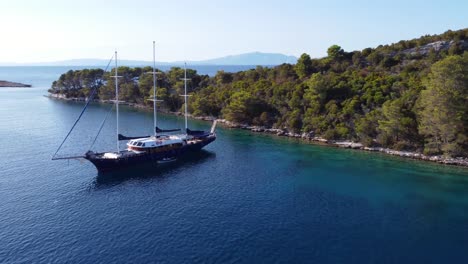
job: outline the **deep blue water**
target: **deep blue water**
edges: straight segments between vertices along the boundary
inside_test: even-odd
[[[61,68],[0,68],[0,79],[31,83],[36,87],[29,89],[7,88],[0,91],[0,263],[193,263],[468,263],[468,169],[409,160],[371,153],[302,144],[294,140],[260,135],[238,130],[218,129],[218,139],[197,156],[157,169],[142,169],[99,177],[94,167],[86,161],[50,161],[51,157],[82,108],[82,104],[57,101],[43,97],[52,80],[62,73]],[[109,105],[92,105],[61,154],[81,154],[87,150]],[[126,134],[150,133],[152,122],[152,113],[123,108],[121,130]],[[96,150],[115,149],[113,138],[115,125],[111,121],[105,126]],[[171,116],[159,116],[163,127],[183,127],[183,119]],[[190,125],[195,128],[209,128],[210,124],[191,120]]]

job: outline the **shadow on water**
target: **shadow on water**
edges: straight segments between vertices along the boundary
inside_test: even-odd
[[[199,165],[215,158],[216,154],[212,152],[204,150],[187,155],[186,155],[173,162],[159,164],[156,166],[150,163],[128,168],[114,172],[102,173],[98,173],[94,185],[96,189],[117,185],[129,180],[144,180],[156,178],[163,179],[172,175],[178,171],[186,169],[195,165]]]

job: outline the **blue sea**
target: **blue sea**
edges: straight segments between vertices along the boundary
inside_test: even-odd
[[[217,128],[218,139],[197,155],[157,168],[143,168],[107,175],[99,175],[91,163],[82,160],[52,161],[51,157],[81,111],[83,104],[59,101],[44,97],[52,82],[70,67],[0,67],[0,79],[32,84],[33,88],[0,88],[0,263],[468,263],[468,169],[405,159],[378,154],[304,144],[296,140],[256,134],[245,131]],[[110,105],[93,104],[58,155],[79,155],[88,150]],[[120,131],[128,135],[139,135],[151,132],[153,113],[122,107]],[[93,150],[115,150],[115,116],[111,115]],[[160,114],[160,126],[168,128],[183,127],[183,118]],[[189,120],[189,127],[208,129],[211,123]],[[212,75],[223,67],[197,70]],[[234,71],[251,67],[224,69]]]

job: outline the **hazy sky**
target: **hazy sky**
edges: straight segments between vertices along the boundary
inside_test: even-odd
[[[116,0],[39,0],[35,1],[13,0],[0,0],[0,62],[30,62],[49,61],[79,58],[109,58],[114,50],[118,49],[121,59],[152,60],[152,40],[157,40],[157,61],[198,60],[254,51],[281,53],[298,56],[305,51],[315,58],[325,55],[328,47],[333,44],[341,45],[347,51],[366,48],[413,38],[423,35],[441,33],[449,29],[455,30],[468,27],[468,1],[413,1],[407,0],[377,1],[354,0],[350,1],[316,0],[248,0],[212,1],[208,0],[186,1],[134,0],[130,1]]]

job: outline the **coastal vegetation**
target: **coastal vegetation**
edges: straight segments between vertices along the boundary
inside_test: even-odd
[[[214,76],[200,75],[194,70],[188,70],[190,99],[189,110],[194,116],[209,116],[226,119],[232,122],[265,127],[282,129],[295,133],[304,133],[332,140],[340,139],[358,141],[367,146],[380,146],[400,150],[423,151],[426,155],[468,156],[468,29],[449,31],[439,35],[428,35],[415,39],[358,51],[347,52],[337,45],[330,46],[326,57],[314,59],[307,54],[302,54],[296,64],[284,64],[274,67],[258,67],[251,70],[232,73],[220,71]],[[114,99],[113,72],[105,72],[101,69],[86,69],[66,72],[53,84],[49,92],[70,98],[87,97],[94,88],[98,88],[97,98],[101,100]],[[132,103],[151,106],[148,100],[152,95],[152,74],[145,74],[153,70],[148,67],[119,67],[120,99]],[[159,73],[157,95],[162,100],[161,107],[168,111],[179,111],[183,106],[183,68],[173,67],[170,71]]]

